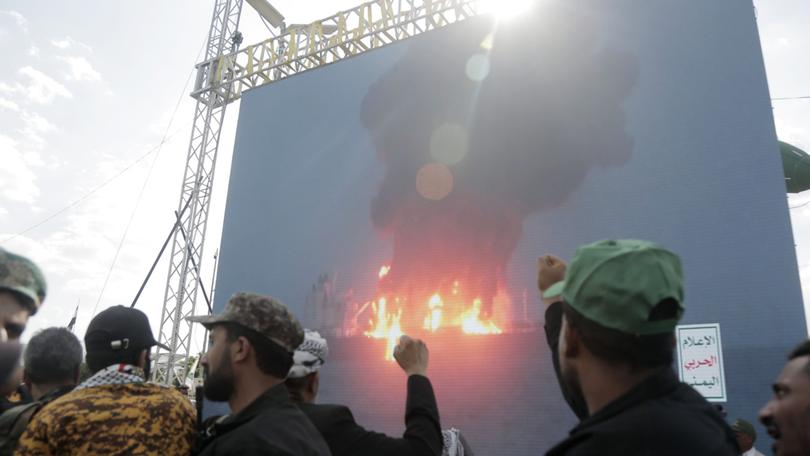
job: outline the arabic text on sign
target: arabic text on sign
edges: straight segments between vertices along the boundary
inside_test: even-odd
[[[691,381],[687,382],[691,387],[703,386],[711,389],[719,383],[718,377],[714,376],[710,379],[706,379],[699,381],[693,376]]]
[[[707,336],[699,337],[687,336],[683,341],[683,346],[685,347],[706,346],[710,346],[716,344],[716,340],[714,336]]]
[[[686,370],[692,370],[697,369],[701,367],[711,367],[717,364],[717,359],[714,355],[709,357],[701,360],[693,359],[683,364]]]

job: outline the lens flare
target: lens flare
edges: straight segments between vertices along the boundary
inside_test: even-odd
[[[534,0],[478,0],[479,12],[486,14],[492,14],[499,19],[509,19],[527,11],[534,3]]]
[[[444,165],[440,163],[430,163],[423,166],[418,172],[416,178],[416,187],[419,194],[424,198],[429,200],[438,201],[443,199],[451,193],[453,186],[453,176],[451,171]]]

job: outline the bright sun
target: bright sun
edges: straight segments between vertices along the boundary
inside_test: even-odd
[[[478,3],[481,13],[494,15],[499,19],[507,19],[518,15],[524,12],[530,8],[534,2],[534,0],[478,0]]]

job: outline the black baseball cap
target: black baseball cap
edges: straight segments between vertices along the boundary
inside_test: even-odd
[[[108,308],[96,315],[90,323],[84,338],[87,353],[110,352],[132,350],[141,350],[158,346],[168,351],[169,349],[166,345],[160,344],[153,336],[147,316],[139,310],[119,305]]]

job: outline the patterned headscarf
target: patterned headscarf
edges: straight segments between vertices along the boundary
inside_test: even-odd
[[[450,429],[442,430],[443,444],[443,449],[442,456],[473,456],[473,453],[466,440],[459,430],[451,427]]]
[[[125,364],[114,364],[99,371],[79,385],[74,390],[78,390],[106,385],[115,385],[135,383],[143,383],[145,380],[145,374],[143,370],[136,366]]]
[[[288,378],[301,378],[318,371],[325,362],[328,352],[328,346],[326,340],[320,336],[318,332],[306,329],[304,336],[304,342],[294,351],[294,363],[288,374]]]

